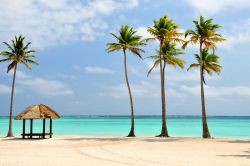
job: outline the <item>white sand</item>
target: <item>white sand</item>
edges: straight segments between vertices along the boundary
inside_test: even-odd
[[[106,137],[99,138],[72,136],[61,136],[52,139],[40,140],[30,140],[14,139],[0,138],[0,166],[98,166],[122,166],[126,165],[141,166],[153,166],[157,165],[162,166],[245,166],[250,166],[250,140],[239,140],[215,139],[205,140],[198,138],[143,138],[104,138]]]

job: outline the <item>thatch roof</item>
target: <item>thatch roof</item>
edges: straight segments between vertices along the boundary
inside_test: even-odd
[[[16,120],[31,119],[44,119],[49,118],[53,119],[60,118],[60,115],[55,111],[49,107],[45,105],[41,104],[39,105],[33,105],[26,108],[25,110],[15,117]]]

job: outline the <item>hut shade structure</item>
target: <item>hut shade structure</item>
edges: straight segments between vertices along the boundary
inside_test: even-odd
[[[24,140],[25,136],[26,136],[31,139],[36,136],[40,138],[45,138],[46,135],[49,135],[51,139],[52,137],[52,119],[56,119],[60,118],[60,115],[58,113],[48,106],[42,104],[38,105],[33,105],[28,107],[22,112],[15,117],[15,120],[23,120],[23,130],[22,137]],[[43,119],[43,129],[42,133],[33,133],[33,119]],[[45,133],[46,123],[46,119],[49,119],[50,121],[50,131],[49,133]],[[30,120],[30,133],[24,133],[26,132],[25,130],[26,120]]]

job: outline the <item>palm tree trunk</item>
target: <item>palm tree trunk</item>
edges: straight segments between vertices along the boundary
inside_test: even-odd
[[[200,65],[200,77],[201,93],[201,98],[202,114],[202,118],[203,134],[203,138],[211,138],[208,127],[206,115],[205,101],[204,90],[204,72],[203,65],[202,48],[202,43],[200,43],[200,62],[201,60]]]
[[[17,63],[14,68],[14,72],[12,84],[12,89],[10,103],[10,108],[9,123],[9,128],[8,132],[7,137],[13,137],[12,126],[12,119],[13,105],[14,90],[15,85],[16,73],[17,67]]]
[[[161,134],[157,136],[162,137],[169,137],[166,124],[166,108],[165,93],[165,78],[164,74],[162,61],[160,61],[160,69],[161,85],[161,92],[162,108],[162,125]],[[162,47],[163,41],[160,41],[160,57],[162,60]]]
[[[129,82],[128,78],[127,67],[126,55],[126,51],[127,50],[123,49],[124,55],[124,61],[125,77],[127,86],[129,94],[130,101],[131,117],[131,127],[130,131],[128,135],[128,137],[135,137],[134,130],[134,115],[133,100],[132,95]]]

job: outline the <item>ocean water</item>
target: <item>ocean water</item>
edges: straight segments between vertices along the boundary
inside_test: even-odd
[[[59,119],[53,120],[53,133],[57,135],[74,135],[97,136],[125,136],[128,134],[130,127],[130,116],[65,116]],[[250,139],[250,117],[209,116],[208,121],[210,132],[213,137],[222,138],[246,138]],[[183,136],[200,137],[202,132],[201,123],[201,117],[197,116],[168,116],[167,119],[167,124],[170,136]],[[161,125],[161,116],[136,116],[135,121],[135,132],[137,136],[155,136],[160,133]],[[0,135],[5,136],[7,132],[8,126],[8,117],[0,117]],[[16,136],[20,136],[22,129],[22,121],[13,120],[13,131]],[[34,132],[42,132],[42,120],[34,120]],[[26,121],[26,131],[29,131],[29,121]],[[46,124],[47,128],[47,133],[49,130],[49,121],[48,119]]]

